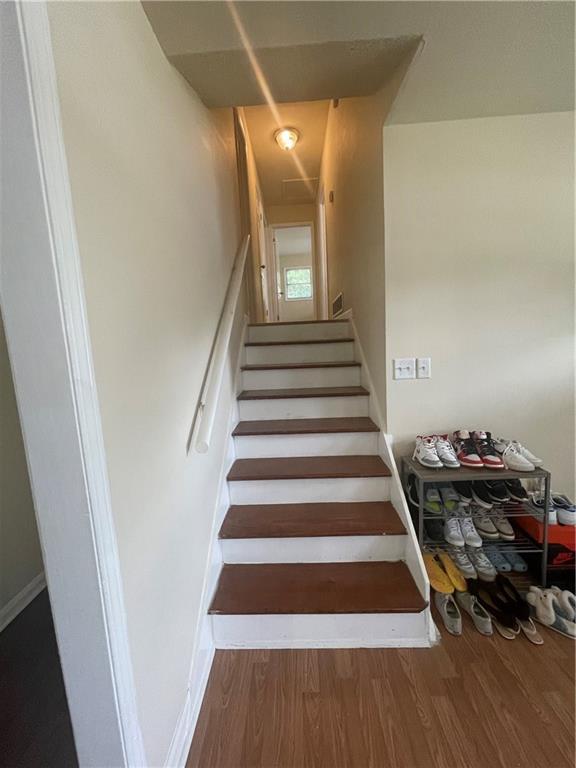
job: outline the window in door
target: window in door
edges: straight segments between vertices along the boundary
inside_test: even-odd
[[[296,268],[285,268],[284,272],[285,292],[285,299],[288,301],[305,300],[309,300],[313,298],[312,279],[312,271],[310,267],[300,267]]]

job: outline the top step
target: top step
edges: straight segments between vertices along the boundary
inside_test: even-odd
[[[290,323],[278,323],[252,324],[248,326],[247,342],[268,342],[324,340],[342,338],[348,338],[352,335],[349,320],[333,320],[331,321],[305,321]]]

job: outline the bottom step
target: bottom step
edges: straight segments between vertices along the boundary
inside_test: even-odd
[[[405,562],[354,562],[343,563],[240,564],[224,566],[209,610],[210,614],[242,615],[249,614],[363,614],[386,613],[418,613],[426,607],[426,602],[421,595]]]

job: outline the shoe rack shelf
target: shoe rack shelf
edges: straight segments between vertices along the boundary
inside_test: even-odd
[[[427,520],[445,521],[445,514],[437,515],[427,512],[424,507],[425,492],[428,486],[434,484],[445,484],[462,481],[469,482],[476,481],[517,479],[538,481],[542,485],[545,502],[544,509],[548,509],[550,501],[550,474],[545,468],[538,468],[530,472],[516,472],[511,470],[465,469],[430,469],[420,465],[415,459],[404,457],[401,464],[403,488],[408,496],[408,477],[413,474],[416,480],[419,503],[417,525],[418,540],[421,547],[432,546],[438,549],[446,549],[450,546],[445,542],[438,542],[426,537],[423,523]],[[548,515],[535,509],[530,504],[519,502],[507,502],[495,505],[502,510],[507,518],[532,516],[542,527],[542,542],[537,542],[515,528],[515,540],[485,540],[486,546],[494,546],[505,552],[514,552],[520,554],[541,554],[541,583],[546,587],[547,575],[548,543]]]

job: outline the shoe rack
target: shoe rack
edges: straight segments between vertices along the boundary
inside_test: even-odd
[[[404,457],[401,465],[402,483],[408,500],[408,479],[410,475],[415,475],[419,502],[415,523],[420,547],[434,547],[438,549],[447,549],[450,545],[443,541],[438,543],[427,536],[424,525],[426,520],[437,520],[444,522],[446,514],[436,515],[429,512],[424,508],[425,493],[428,486],[435,484],[446,484],[462,481],[466,482],[515,479],[537,481],[541,486],[545,500],[544,510],[547,510],[550,502],[550,474],[545,468],[538,468],[530,472],[519,472],[511,470],[468,469],[461,467],[457,469],[432,469],[424,467],[412,458]],[[495,546],[503,552],[515,552],[519,554],[539,554],[541,558],[541,584],[546,587],[547,579],[548,537],[548,514],[537,511],[527,502],[513,502],[494,505],[502,510],[513,526],[516,538],[512,541],[484,539],[484,545]],[[514,518],[531,516],[542,524],[542,541],[538,542],[529,537],[524,531],[514,524]],[[408,501],[410,510],[414,510],[414,506]],[[490,511],[486,510],[486,515],[490,516]]]

